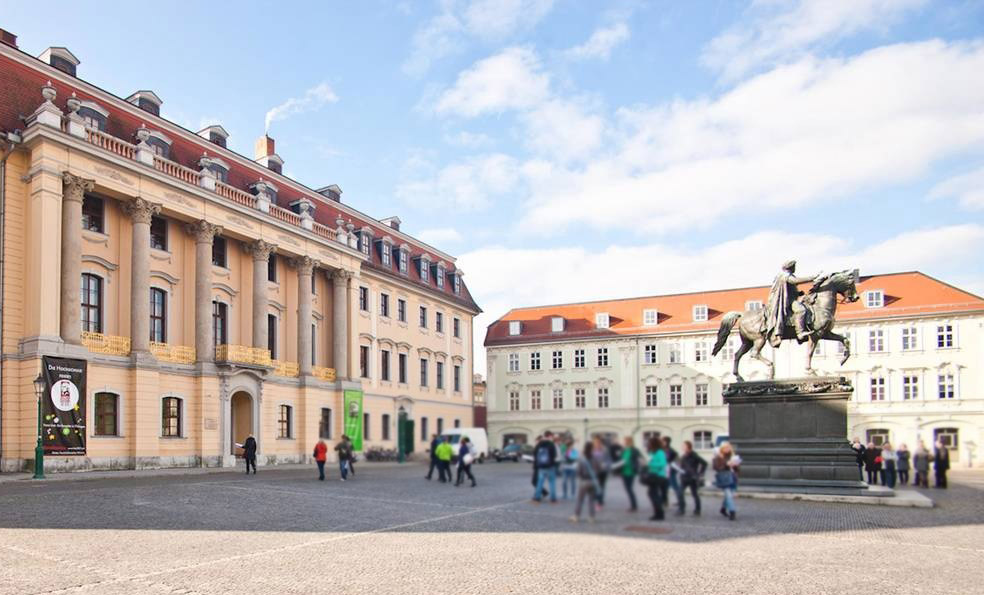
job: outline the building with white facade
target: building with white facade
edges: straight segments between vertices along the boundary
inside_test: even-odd
[[[547,429],[570,433],[579,438],[598,433],[613,436],[633,435],[637,441],[656,431],[673,438],[675,444],[691,439],[699,450],[710,450],[718,438],[728,434],[728,410],[721,397],[722,385],[735,380],[731,373],[734,351],[741,342],[735,331],[724,350],[713,358],[710,354],[721,319],[728,311],[760,309],[768,296],[769,287],[749,288],[514,309],[490,325],[486,333],[488,425],[490,444],[530,441]],[[853,356],[841,367],[839,344],[822,342],[813,361],[818,373],[848,376],[856,389],[849,405],[849,436],[869,441],[928,445],[938,437],[951,445],[953,459],[969,464],[984,436],[984,379],[980,367],[984,350],[984,299],[916,271],[861,278],[858,288],[861,301],[838,306],[836,332],[849,336]],[[775,361],[777,378],[803,375],[806,348],[786,341],[777,351],[767,346],[762,355]],[[747,357],[741,362],[741,374],[748,380],[766,378],[766,366]]]

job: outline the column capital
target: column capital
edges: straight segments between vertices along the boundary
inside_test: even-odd
[[[330,275],[333,280],[340,281],[346,281],[355,277],[354,272],[344,269],[335,269],[331,271]]]
[[[204,220],[198,220],[185,226],[186,232],[195,238],[196,243],[202,243],[211,244],[215,236],[221,234],[223,230],[221,226],[210,223]]]
[[[243,244],[245,251],[253,256],[254,261],[268,261],[271,254],[276,253],[277,246],[260,239],[251,242]]]
[[[63,199],[72,201],[83,202],[84,193],[94,190],[94,180],[82,178],[64,170],[63,175]]]
[[[318,260],[313,259],[308,256],[298,256],[300,257],[293,258],[289,261],[292,266],[298,269],[298,274],[308,275],[312,275],[315,268],[317,268],[319,264]]]
[[[122,208],[123,212],[131,218],[134,223],[139,223],[150,224],[153,216],[160,213],[161,207],[159,204],[152,203],[140,197],[136,197],[130,201],[123,204]]]

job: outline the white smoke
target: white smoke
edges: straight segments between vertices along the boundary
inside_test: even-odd
[[[265,118],[265,132],[269,132],[270,126],[274,121],[283,120],[293,115],[319,108],[326,104],[338,102],[339,98],[328,84],[324,82],[304,92],[303,96],[290,98],[267,112]]]

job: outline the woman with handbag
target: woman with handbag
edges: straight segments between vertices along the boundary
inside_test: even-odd
[[[579,520],[584,502],[587,499],[588,510],[590,522],[594,522],[596,511],[596,500],[601,491],[598,479],[599,471],[599,466],[593,451],[594,444],[589,440],[585,445],[584,450],[576,464],[577,474],[580,480],[577,493],[575,514],[568,519],[576,524]]]
[[[663,501],[669,484],[668,475],[668,466],[664,443],[661,437],[653,436],[648,441],[647,450],[650,456],[643,479],[648,487],[648,493],[654,512],[650,520],[659,521],[664,519]]]
[[[737,486],[737,475],[741,459],[735,454],[730,442],[724,442],[720,446],[712,462],[712,467],[715,472],[715,482],[718,488],[722,489],[724,497],[720,511],[722,515],[733,521],[736,519],[735,494]]]
[[[871,485],[878,485],[878,481],[880,474],[882,464],[881,449],[876,447],[874,443],[869,443],[865,451],[864,457],[865,465],[865,470],[867,474],[867,483]]]
[[[476,487],[476,482],[471,470],[471,466],[474,460],[474,456],[471,451],[470,445],[470,441],[468,437],[462,437],[459,448],[458,459],[457,477],[455,487],[459,486],[463,481],[465,474],[471,481],[471,487]]]

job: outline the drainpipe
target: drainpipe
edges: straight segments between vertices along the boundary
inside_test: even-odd
[[[4,141],[4,145],[0,151],[0,340],[2,340],[3,320],[5,256],[4,248],[5,234],[5,209],[6,161],[20,139],[19,135],[15,133],[0,133],[0,137]],[[3,398],[2,394],[3,382],[3,371],[2,360],[0,360],[0,472],[3,468],[3,435],[2,431],[3,425]]]

